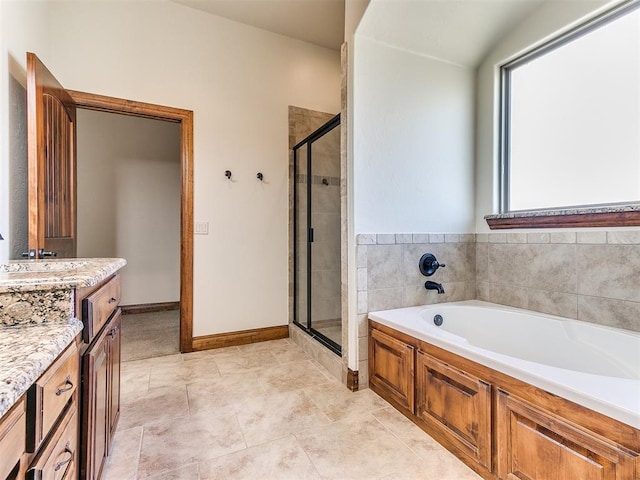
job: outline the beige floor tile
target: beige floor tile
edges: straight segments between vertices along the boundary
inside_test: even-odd
[[[187,385],[187,389],[190,413],[194,414],[226,407],[244,402],[246,399],[266,394],[264,388],[260,385],[254,372],[249,372],[239,375],[232,375],[211,379],[206,383],[197,383]]]
[[[258,342],[244,345],[241,345],[238,347],[241,352],[248,352],[263,351],[281,348],[283,346],[292,343],[288,338],[283,338],[285,339],[280,339],[262,342]]]
[[[360,415],[376,410],[389,407],[388,403],[377,395],[372,391],[368,389],[352,392],[343,385],[337,382],[329,383],[304,389],[305,393],[311,397],[313,401],[331,421],[335,421],[343,419],[349,416]]]
[[[121,406],[121,413],[118,428],[125,429],[145,425],[156,422],[160,420],[165,420],[188,415],[188,404],[186,386],[180,387],[169,387],[154,389],[147,392],[133,393],[124,397]]]
[[[422,460],[403,444],[370,415],[357,417],[351,417],[345,420],[333,423],[323,428],[301,433],[296,436],[323,478],[333,479],[371,480],[407,470],[417,472]]]
[[[406,445],[414,451],[418,455],[422,457],[428,457],[445,450],[442,446],[393,407],[387,405],[387,408],[375,411],[371,414]]]
[[[267,350],[260,350],[262,351],[230,353],[221,355],[215,357],[216,364],[221,375],[232,375],[249,371],[254,371],[263,368],[278,365],[276,358]]]
[[[373,416],[423,460],[422,466],[429,475],[425,478],[437,480],[481,480],[481,477],[474,472],[427,434],[392,407],[373,412]],[[389,477],[389,479],[403,477]]]
[[[154,368],[159,366],[180,363],[184,362],[181,354],[176,354],[174,355],[169,355],[156,357],[137,360],[127,361],[122,361],[122,368],[127,369],[138,369],[142,370]]]
[[[277,394],[272,394],[252,398],[237,406],[237,416],[248,446],[252,446],[287,436],[303,430],[317,428],[328,424],[329,420],[302,390]]]
[[[138,474],[141,478],[171,471],[191,464],[201,462],[240,450],[246,449],[246,445],[239,425],[235,415],[215,415],[199,414],[155,423],[144,428],[144,432],[140,457]]]
[[[125,397],[131,394],[135,394],[147,392],[149,388],[150,371],[151,367],[141,369],[137,368],[121,368],[121,380],[120,384],[121,392],[121,396]]]
[[[309,360],[310,358],[298,345],[290,341],[289,343],[280,345],[271,349],[271,352],[276,358],[280,364],[295,363],[303,363]]]
[[[268,393],[276,393],[290,391],[326,383],[328,382],[327,377],[309,360],[299,363],[292,363],[270,367],[257,371],[258,380]]]
[[[320,479],[319,474],[305,452],[294,437],[290,436],[285,438],[253,447],[200,464],[200,480],[254,480],[258,479],[279,480],[287,480]]]
[[[185,362],[193,360],[199,360],[203,358],[208,358],[222,355],[235,354],[241,352],[237,346],[231,346],[229,347],[225,347],[214,349],[187,353],[182,355]]]
[[[106,462],[103,476],[103,480],[135,480],[137,472],[143,428],[141,427],[136,427],[129,429],[118,429],[114,437],[112,445],[112,451]]]
[[[203,358],[203,359],[158,366],[151,369],[149,384],[149,389],[172,386],[178,387],[193,383],[205,383],[220,377],[217,366],[212,358]]]
[[[194,463],[181,468],[149,477],[144,477],[144,480],[199,480],[199,465]]]

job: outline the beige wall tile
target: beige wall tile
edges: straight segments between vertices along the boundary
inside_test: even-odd
[[[578,319],[589,322],[609,326],[640,332],[640,303],[595,297],[585,296],[580,296],[578,300]]]
[[[490,290],[489,294],[491,302],[518,308],[527,308],[528,304],[528,292],[526,288],[522,287],[514,286],[510,284],[498,284],[490,283]]]
[[[358,234],[356,238],[356,241],[358,245],[375,245],[376,243],[376,235],[374,234]]]
[[[402,286],[402,253],[404,246],[400,245],[379,245],[375,247],[369,247],[367,259],[367,272],[368,276],[367,289],[373,289],[392,288]]]
[[[534,289],[533,288],[528,290],[528,303],[527,308],[533,311],[570,318],[577,318],[577,295],[573,294]]]
[[[413,235],[410,233],[406,233],[404,234],[396,234],[395,237],[395,243],[398,244],[409,244],[413,243]]]
[[[507,244],[489,244],[489,263],[488,267],[489,277],[489,282],[493,284],[498,284],[509,285],[515,287],[523,287],[527,285],[528,275],[527,270],[524,266],[527,265],[527,256],[530,252],[529,245]],[[517,265],[524,265],[517,269]]]
[[[527,243],[527,234],[525,233],[509,233],[511,234],[507,234],[507,243]]]
[[[545,232],[537,232],[533,233],[528,233],[527,236],[527,242],[535,244],[536,243],[549,243],[550,241],[550,234]]]
[[[391,289],[371,290],[367,291],[368,298],[368,312],[400,308],[402,307],[402,300],[403,288],[389,288]]]
[[[640,230],[624,230],[620,231],[607,231],[607,239],[608,243],[613,244],[627,244],[640,245]]]
[[[527,286],[531,288],[570,293],[577,293],[576,246],[567,244],[529,244],[527,248],[527,253],[518,263],[517,259],[511,267],[528,270]]]
[[[581,231],[577,233],[577,243],[582,244],[603,244],[607,242],[607,231]]]
[[[556,243],[576,243],[577,239],[577,235],[576,232],[550,232],[550,242],[555,244]]]
[[[357,248],[357,267],[360,268],[366,268],[367,266],[367,260],[368,246],[366,245],[358,245]]]
[[[420,244],[424,244],[429,243],[429,234],[427,233],[413,233],[412,243]]]
[[[395,234],[377,234],[376,237],[377,243],[378,245],[382,245],[395,244],[396,242],[396,238]]]
[[[637,246],[625,245],[577,245],[578,293],[585,295],[640,302],[640,250]]]

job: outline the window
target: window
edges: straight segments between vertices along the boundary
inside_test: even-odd
[[[572,209],[594,212],[594,207],[633,205],[640,203],[640,7],[640,3],[636,0],[625,3],[580,27],[529,52],[501,67],[502,95],[501,138],[501,213],[514,217],[519,212],[528,212],[526,216],[533,218],[531,211],[554,211]]]

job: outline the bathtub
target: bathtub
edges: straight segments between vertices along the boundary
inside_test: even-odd
[[[367,316],[374,321],[560,396],[636,428],[640,428],[640,334],[628,331],[474,300],[373,312]],[[442,323],[439,327],[433,322],[436,315],[442,316]]]

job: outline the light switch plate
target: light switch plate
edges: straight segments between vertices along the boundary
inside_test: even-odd
[[[203,235],[208,235],[209,231],[209,222],[195,222],[195,229],[194,233],[196,234]]]

